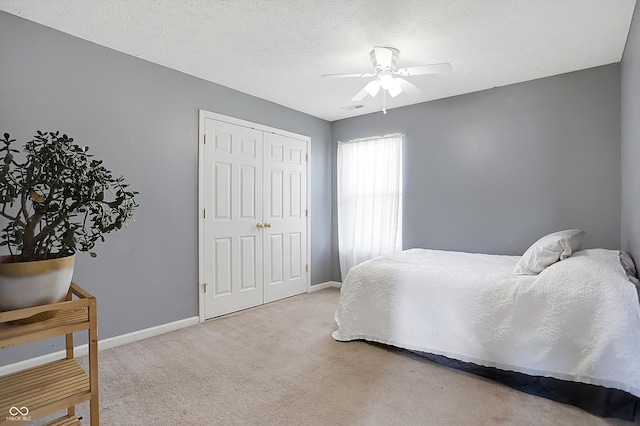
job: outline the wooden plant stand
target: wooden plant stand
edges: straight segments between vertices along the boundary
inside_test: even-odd
[[[97,304],[94,296],[72,282],[65,301],[58,303],[4,312],[0,312],[0,349],[61,335],[66,335],[66,357],[61,359],[0,377],[0,426],[22,424],[26,420],[34,420],[66,409],[66,415],[48,423],[44,426],[65,426],[80,425],[75,412],[75,405],[85,401],[90,401],[90,426],[99,426],[98,358],[97,347]],[[88,340],[89,370],[87,375],[74,358],[74,333],[87,329]],[[9,322],[52,310],[58,310],[57,316],[44,321],[28,324],[10,324]]]

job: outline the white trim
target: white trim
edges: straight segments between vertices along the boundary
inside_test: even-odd
[[[307,138],[306,147],[307,145],[307,158],[306,160],[307,176],[306,184],[307,182],[306,194],[307,198],[306,203],[306,207],[307,211],[306,218],[307,248],[306,253],[307,257],[306,261],[308,266],[307,275],[307,291],[308,293],[311,286],[311,272],[312,268],[311,259],[311,225],[310,227],[311,219],[311,151],[310,138]]]
[[[406,135],[402,133],[394,133],[392,134],[386,134],[382,136],[374,136],[355,139],[350,140],[345,142],[339,141],[336,143],[341,144],[355,143],[362,142],[367,142],[369,141],[382,139],[389,138],[395,138],[400,137],[404,139]]]
[[[198,283],[197,283],[199,299],[199,323],[205,322],[205,317],[203,284],[205,281],[205,271],[203,258],[205,240],[202,236],[204,232],[204,221],[203,214],[205,203],[204,186],[205,162],[204,155],[205,151],[204,146],[204,138],[205,120],[208,116],[208,112],[203,110],[199,110],[199,128],[198,132],[199,136],[198,145]]]
[[[134,342],[197,324],[199,323],[199,318],[196,316],[165,324],[101,340],[98,343],[98,350],[101,351],[107,349]],[[12,373],[60,359],[66,357],[66,350],[60,351],[25,360],[4,366],[0,366],[0,376]],[[74,348],[76,357],[87,355],[88,351],[88,344],[83,344]]]
[[[309,293],[321,290],[328,288],[336,288],[340,289],[342,285],[342,283],[341,282],[333,281],[328,281],[326,282],[310,286],[307,291],[307,293]]]
[[[303,141],[310,141],[310,137],[265,125],[240,119],[204,110],[200,109],[199,112],[199,118],[202,124],[201,131],[204,131],[204,120],[205,118],[245,127],[265,132],[284,136]]]
[[[199,322],[205,322],[205,299],[202,285],[205,281],[204,258],[203,259],[205,241],[203,237],[204,231],[204,223],[203,212],[205,207],[204,180],[205,163],[204,152],[205,154],[204,145],[205,136],[204,132],[206,119],[210,119],[279,135],[306,142],[308,159],[306,163],[307,171],[307,210],[308,210],[306,231],[307,235],[307,265],[309,265],[306,282],[308,292],[311,286],[311,208],[310,204],[311,196],[310,190],[311,186],[311,172],[310,168],[311,160],[311,137],[268,126],[200,109],[199,108],[198,151],[198,273],[199,317]]]

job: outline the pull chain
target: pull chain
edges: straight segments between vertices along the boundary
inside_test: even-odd
[[[382,111],[385,115],[387,114],[386,107],[386,91],[383,87],[382,91],[383,107]]]

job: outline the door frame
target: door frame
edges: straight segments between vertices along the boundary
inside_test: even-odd
[[[309,292],[312,265],[310,260],[311,248],[311,228],[310,190],[311,164],[310,160],[311,137],[268,126],[204,110],[199,108],[198,151],[198,281],[197,285],[199,298],[199,322],[205,322],[205,308],[204,285],[205,281],[204,254],[204,210],[205,202],[204,181],[205,169],[204,146],[205,142],[204,129],[205,120],[209,119],[250,128],[268,133],[272,133],[304,141],[307,149],[307,160],[306,203],[308,212],[306,221],[307,243],[306,263],[309,267],[306,273],[306,292]]]

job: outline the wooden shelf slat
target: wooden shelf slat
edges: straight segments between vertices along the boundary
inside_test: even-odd
[[[68,333],[76,332],[88,329],[88,323],[77,323],[53,328],[23,335],[19,335],[7,340],[0,344],[0,349],[11,347],[40,340],[58,336]]]
[[[19,394],[19,399],[14,398],[12,394],[10,397],[14,401],[14,405],[19,401],[26,406],[37,407],[45,405],[52,399],[60,398],[64,395],[69,396],[88,390],[87,376],[70,376],[59,378],[54,382],[50,381],[41,384],[37,383],[34,385],[23,388],[28,390]]]
[[[65,377],[78,375],[82,370],[78,371],[77,365],[74,365],[73,360],[68,360],[64,359],[58,364],[56,370],[52,371],[48,369],[49,364],[42,366],[38,366],[9,375],[0,377],[0,383],[2,386],[0,389],[0,397],[4,398],[8,398],[19,389],[27,387],[41,386],[46,381],[54,383],[57,382]]]
[[[38,417],[56,412],[57,410],[46,412],[42,409],[72,396],[87,394],[85,400],[89,399],[89,379],[84,371],[75,360],[63,359],[29,369],[7,376],[0,377],[0,388],[5,394],[0,403],[0,412],[7,413],[12,406],[27,407],[32,416],[39,412]],[[28,378],[26,382],[19,382],[22,375]],[[65,373],[61,376],[60,369]],[[37,372],[37,376],[32,375]]]
[[[65,334],[71,332],[75,332],[88,329],[90,325],[88,315],[88,311],[83,309],[59,311],[56,316],[47,320],[30,324],[22,324],[0,323],[0,349]]]
[[[56,315],[52,318],[42,321],[29,324],[22,324],[0,323],[0,339],[9,338],[19,333],[29,333],[69,324],[69,323],[84,322],[88,321],[87,309],[75,309],[73,310],[64,310],[58,311]]]
[[[28,318],[39,313],[53,311],[60,311],[78,309],[88,306],[89,302],[89,299],[79,299],[77,300],[67,300],[57,303],[41,305],[17,310],[0,312],[0,323],[5,323],[21,319]]]
[[[67,416],[60,418],[47,423],[41,426],[81,426],[80,422],[76,416]]]

